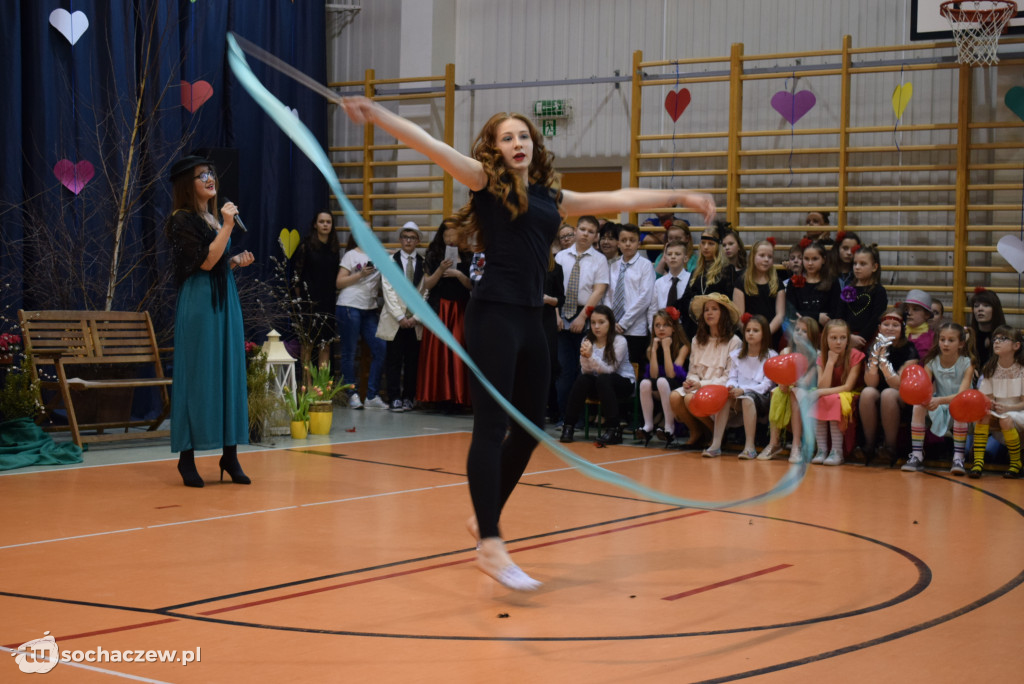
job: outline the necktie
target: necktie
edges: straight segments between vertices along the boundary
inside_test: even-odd
[[[571,271],[565,295],[565,300],[563,308],[563,315],[566,319],[571,320],[577,315],[577,311],[579,304],[578,297],[579,293],[580,269],[580,260],[588,254],[586,253],[575,255],[575,263]]]
[[[666,303],[666,307],[675,307],[678,302],[678,295],[677,290],[679,279],[677,276],[672,276],[670,288]]]
[[[625,292],[626,286],[625,277],[626,271],[629,265],[624,259],[620,259],[620,265],[617,283],[613,296],[613,303],[612,307],[616,322],[620,324],[625,312]]]
[[[408,255],[405,259],[405,275],[410,282],[414,282],[414,272],[413,261],[414,257]],[[407,308],[405,314],[405,318],[413,318],[413,313]]]

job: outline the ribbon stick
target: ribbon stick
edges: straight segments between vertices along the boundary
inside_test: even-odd
[[[514,421],[566,463],[591,478],[623,488],[645,498],[671,506],[711,509],[731,508],[739,505],[765,501],[781,497],[795,490],[804,477],[806,463],[792,465],[774,487],[767,491],[744,499],[729,501],[706,501],[675,497],[641,484],[623,475],[608,470],[586,460],[561,445],[517,410],[489,381],[399,268],[345,195],[324,150],[309,129],[266,89],[252,71],[233,33],[227,33],[229,66],[241,85],[265,112],[313,163],[322,174],[341,205],[354,239],[396,291],[399,296],[428,329],[456,354],[479,380],[484,388]]]

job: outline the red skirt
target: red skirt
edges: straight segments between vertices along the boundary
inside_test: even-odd
[[[424,328],[420,351],[417,384],[417,401],[426,402],[438,402],[447,401],[469,406],[470,400],[467,369],[462,361],[439,339],[428,330]],[[440,299],[438,316],[461,346],[465,347],[464,330],[465,304],[452,300]]]

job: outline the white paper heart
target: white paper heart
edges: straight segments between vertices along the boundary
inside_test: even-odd
[[[997,252],[1019,273],[1024,273],[1024,243],[1017,236],[1007,235],[1000,239],[997,245]]]
[[[49,17],[49,22],[53,26],[73,45],[77,42],[89,27],[89,22],[84,12],[78,11],[71,13],[64,9],[60,8],[53,11]]]

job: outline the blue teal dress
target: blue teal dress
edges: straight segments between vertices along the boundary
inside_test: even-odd
[[[219,449],[228,446],[248,443],[247,383],[243,319],[234,276],[228,265],[229,244],[220,261],[209,272],[200,268],[216,234],[201,217],[191,212],[178,211],[168,220],[167,233],[172,247],[175,275],[179,288],[175,322],[173,382],[171,416],[171,451]]]

